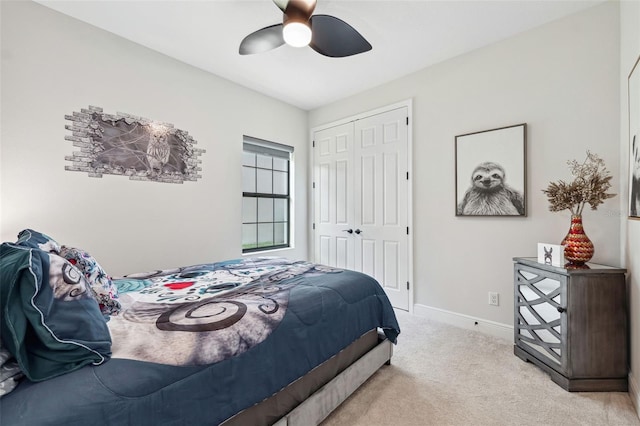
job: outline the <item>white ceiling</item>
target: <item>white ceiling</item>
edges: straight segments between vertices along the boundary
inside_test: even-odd
[[[426,67],[598,4],[606,0],[568,0],[442,1],[420,0],[405,1],[393,0],[319,0],[315,12],[335,16],[349,23],[373,45],[372,51],[346,58],[329,58],[318,54],[309,47],[295,48],[286,45],[262,54],[243,56],[238,55],[239,42],[248,34],[263,27],[282,22],[282,13],[271,0],[129,0],[37,0],[43,5],[86,22],[189,64],[306,110],[322,106]]]

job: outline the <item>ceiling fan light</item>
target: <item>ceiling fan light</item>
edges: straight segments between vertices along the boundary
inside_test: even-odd
[[[296,47],[302,47],[306,46],[310,43],[312,36],[311,29],[308,23],[296,22],[289,22],[284,25],[283,30],[283,37],[286,43],[291,46]]]

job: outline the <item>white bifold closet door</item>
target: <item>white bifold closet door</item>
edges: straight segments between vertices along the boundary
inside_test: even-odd
[[[315,226],[314,241],[315,261],[322,264],[359,271],[374,277],[381,283],[394,307],[409,310],[409,263],[408,212],[409,206],[408,187],[408,141],[407,106],[318,131],[314,133],[314,222]]]

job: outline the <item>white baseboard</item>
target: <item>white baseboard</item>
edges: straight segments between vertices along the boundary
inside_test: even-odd
[[[640,418],[640,396],[638,392],[638,385],[631,371],[630,370],[628,377],[628,393],[636,412],[636,416],[637,414]]]
[[[441,309],[415,303],[413,311],[414,315],[431,319],[469,330],[475,330],[501,339],[509,342],[513,342],[514,336],[514,330],[513,325],[505,324],[474,317],[467,315]]]

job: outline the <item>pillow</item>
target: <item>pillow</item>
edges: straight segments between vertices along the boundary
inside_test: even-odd
[[[60,253],[60,245],[52,238],[40,232],[30,229],[26,229],[19,232],[18,237],[17,245],[39,249],[48,252]]]
[[[121,306],[118,300],[118,288],[97,261],[90,254],[83,250],[62,245],[60,255],[81,271],[89,283],[90,286],[100,307],[101,312],[107,317],[111,315],[117,315],[121,310]]]
[[[42,250],[15,244],[5,243],[0,246],[0,332],[2,343],[16,359],[21,370],[32,381],[41,381],[73,371],[89,364],[98,365],[108,360],[111,355],[111,335],[98,306],[92,296],[88,283],[81,273],[62,257]]]

